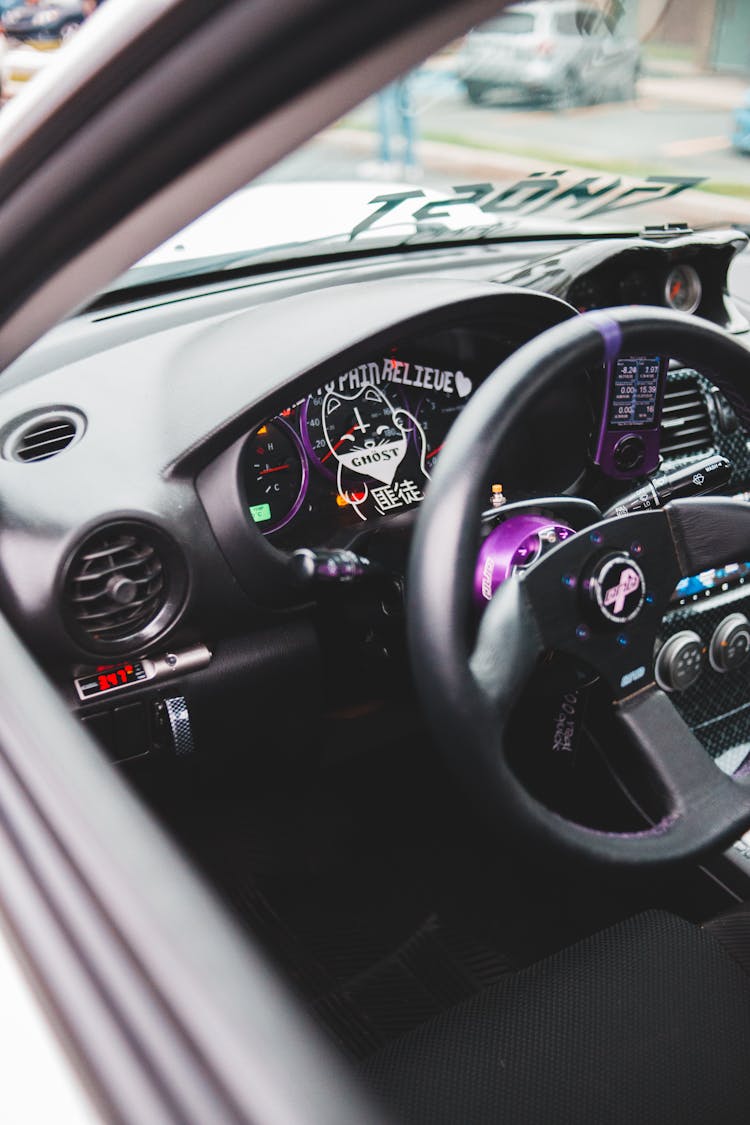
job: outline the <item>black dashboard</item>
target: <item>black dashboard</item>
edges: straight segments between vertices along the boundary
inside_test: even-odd
[[[705,316],[735,334],[748,328],[726,293],[726,270],[747,240],[735,230],[699,235],[674,229],[626,238],[516,240],[499,247],[461,248],[256,277],[109,306],[103,302],[58,328],[7,371],[0,436],[0,569],[4,609],[82,716],[111,720],[126,700],[164,699],[164,681],[187,692],[218,654],[247,639],[314,618],[315,595],[299,587],[288,561],[293,549],[359,546],[381,531],[394,528],[406,539],[450,426],[485,379],[522,344],[581,310],[634,302],[676,307]],[[601,372],[580,371],[527,413],[523,429],[487,469],[488,507],[495,488],[509,501],[554,495],[585,496],[604,508],[626,490],[625,482],[597,478],[591,463],[602,392]],[[664,470],[717,451],[731,459],[733,495],[750,489],[747,436],[711,380],[673,364],[667,383],[661,443]],[[688,592],[674,604],[681,628],[693,601],[743,596],[744,570]],[[732,707],[745,706],[745,673],[732,671]],[[709,699],[695,722],[717,719]]]

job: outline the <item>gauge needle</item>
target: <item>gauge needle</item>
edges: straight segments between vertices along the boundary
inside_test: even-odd
[[[430,459],[439,453],[442,448],[444,443],[440,445],[426,455],[426,460]]]
[[[326,455],[321,458],[321,464],[328,460],[333,453],[348,437],[352,436],[355,430],[359,428],[355,423],[329,451]]]
[[[283,464],[283,465],[271,467],[268,468],[259,472],[259,476],[261,476],[280,471],[290,468],[288,464]]]
[[[678,281],[673,284],[670,291],[670,296],[673,300],[681,290],[682,284]]]

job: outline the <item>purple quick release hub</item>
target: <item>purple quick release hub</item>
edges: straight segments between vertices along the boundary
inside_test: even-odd
[[[555,522],[553,518],[530,514],[512,516],[491,531],[480,548],[475,571],[474,594],[476,603],[481,606],[490,601],[495,591],[516,569],[525,568],[538,559],[545,549],[574,535],[574,530],[566,525]]]

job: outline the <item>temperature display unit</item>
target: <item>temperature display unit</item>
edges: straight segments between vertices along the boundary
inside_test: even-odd
[[[205,645],[198,643],[190,648],[150,657],[143,656],[113,664],[100,665],[84,673],[73,681],[80,701],[88,701],[150,681],[154,682],[199,670],[207,666],[211,659],[211,652]]]
[[[608,367],[601,426],[594,460],[607,475],[619,479],[629,479],[645,475],[653,471],[658,465],[661,412],[668,365],[667,359],[659,356],[617,357]]]
[[[100,666],[92,673],[75,681],[79,696],[82,699],[88,699],[105,694],[123,687],[149,679],[148,674],[141,661],[136,660],[114,665]]]

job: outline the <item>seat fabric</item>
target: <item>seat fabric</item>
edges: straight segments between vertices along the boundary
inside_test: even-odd
[[[711,934],[679,918],[658,910],[633,917],[508,977],[377,1052],[361,1065],[365,1082],[386,1101],[399,1120],[415,1125],[556,1125],[666,1125],[747,1125],[750,1120],[750,979]]]

